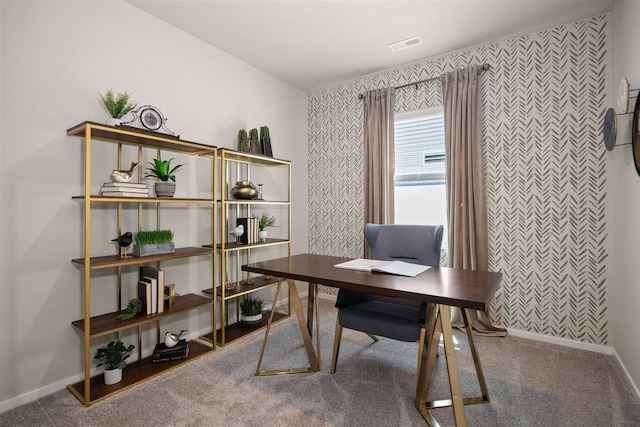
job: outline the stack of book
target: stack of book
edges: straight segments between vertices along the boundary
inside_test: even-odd
[[[115,182],[105,182],[100,190],[100,194],[104,196],[117,197],[149,197],[149,192],[146,184]]]
[[[142,314],[151,314],[162,313],[164,310],[164,270],[147,266],[140,266],[139,272],[138,291],[138,297],[142,302]]]
[[[253,244],[259,242],[258,234],[259,230],[259,219],[255,217],[249,218],[237,218],[236,222],[236,226],[240,225],[244,225],[244,234],[240,238],[240,242],[243,244]]]
[[[152,362],[154,363],[178,360],[186,359],[188,355],[189,351],[188,343],[185,339],[181,339],[174,347],[167,347],[164,343],[160,343],[156,344],[155,348],[152,355]]]

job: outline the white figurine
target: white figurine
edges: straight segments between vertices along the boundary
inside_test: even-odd
[[[179,334],[175,334],[171,332],[166,332],[164,342],[167,347],[170,348],[174,347],[179,341],[181,336],[186,332],[189,330],[181,330]]]

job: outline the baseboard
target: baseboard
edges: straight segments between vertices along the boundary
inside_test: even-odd
[[[640,401],[640,390],[636,384],[635,383],[626,367],[615,350],[616,349],[612,349],[613,353],[613,355],[616,359],[618,363],[627,377],[630,383],[635,394],[637,400]]]
[[[514,336],[560,345],[573,348],[581,349],[604,354],[613,355],[613,350],[611,347],[583,342],[557,337],[509,328],[507,328],[509,334]]]
[[[77,374],[45,386],[28,392],[5,401],[0,402],[0,413],[4,412],[19,406],[33,401],[58,391],[66,389],[66,385],[76,383],[81,381],[85,378],[83,373],[79,373]],[[208,330],[203,330],[188,334],[184,337],[189,340],[190,340],[211,332]],[[92,368],[90,376],[98,375],[103,370],[100,368]],[[143,353],[143,358],[151,355],[153,349],[146,349]]]

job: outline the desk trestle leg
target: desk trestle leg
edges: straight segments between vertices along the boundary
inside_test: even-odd
[[[435,325],[433,327],[433,318],[428,319],[427,332],[430,336],[424,346],[421,362],[416,395],[416,407],[427,423],[433,427],[440,426],[429,412],[430,408],[453,407],[455,423],[458,427],[467,425],[464,410],[464,405],[471,404],[489,402],[488,391],[473,336],[472,330],[469,324],[466,310],[462,310],[463,317],[467,333],[471,353],[473,358],[478,380],[482,393],[481,397],[464,398],[462,394],[459,370],[455,353],[449,306],[439,305],[436,316]],[[430,386],[433,373],[435,367],[437,350],[441,335],[443,339],[451,394],[451,399],[425,402]]]
[[[316,303],[314,309],[316,320],[318,345],[318,354],[316,354],[311,337],[304,315],[299,295],[294,280],[287,280],[288,288],[289,292],[303,340],[309,361],[311,366],[303,368],[291,368],[271,370],[260,370],[269,334],[275,308],[274,302],[267,326],[256,372],[256,376],[263,376],[281,374],[316,372],[320,370],[320,350],[319,345],[320,341],[319,326],[319,315]],[[280,291],[281,281],[277,286],[276,293],[274,299],[276,301]]]

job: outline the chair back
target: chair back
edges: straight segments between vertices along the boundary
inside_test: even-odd
[[[443,232],[443,226],[392,224],[386,225],[369,223],[364,226],[364,233],[371,250],[369,258],[379,260],[396,260],[435,267],[439,267]]]

